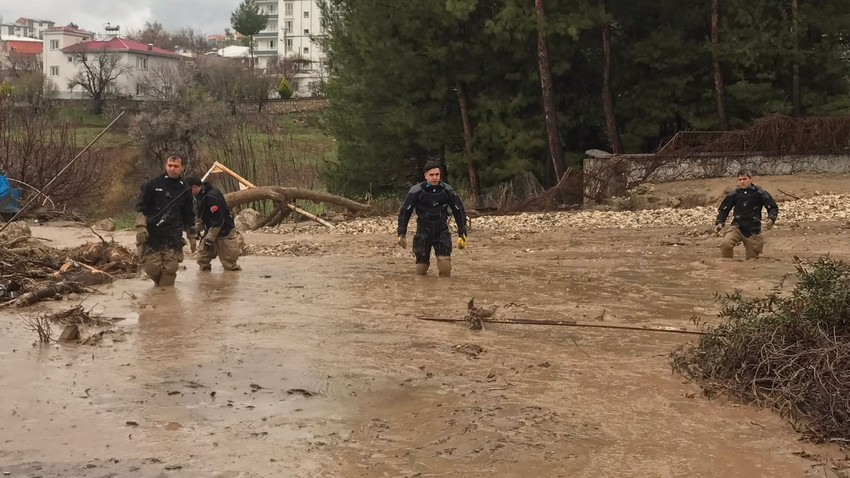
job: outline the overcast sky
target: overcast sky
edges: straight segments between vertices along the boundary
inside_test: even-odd
[[[132,1],[104,0],[0,0],[0,15],[4,23],[12,23],[19,17],[35,18],[54,21],[59,26],[74,22],[84,29],[98,33],[102,33],[107,22],[121,27],[121,35],[126,34],[129,29],[139,29],[147,22],[159,21],[167,30],[171,31],[186,27],[191,27],[206,34],[223,34],[224,28],[230,27],[230,15],[237,7],[241,0],[136,0]]]

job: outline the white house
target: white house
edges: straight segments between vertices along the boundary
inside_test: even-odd
[[[55,84],[58,99],[80,99],[89,97],[79,86],[69,89],[69,81],[84,68],[83,58],[88,62],[97,57],[104,55],[114,61],[121,74],[108,89],[110,94],[143,100],[150,98],[145,85],[155,77],[152,73],[170,67],[177,67],[185,58],[177,53],[116,36],[107,36],[97,40],[92,33],[61,27],[47,30],[44,34],[44,72]]]

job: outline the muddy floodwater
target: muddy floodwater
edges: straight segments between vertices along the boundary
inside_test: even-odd
[[[706,400],[698,387],[671,372],[668,354],[698,336],[648,331],[530,325],[485,324],[484,330],[469,330],[464,323],[424,321],[421,317],[463,319],[470,298],[482,306],[497,306],[496,316],[507,319],[570,320],[599,324],[694,328],[693,317],[712,324],[719,308],[714,295],[740,289],[749,295],[763,295],[799,262],[826,253],[845,260],[849,252],[847,230],[837,223],[810,223],[771,231],[762,260],[720,260],[716,238],[690,234],[688,229],[594,230],[520,234],[470,233],[470,246],[454,255],[453,278],[414,277],[412,256],[394,246],[393,235],[298,236],[320,246],[310,256],[244,257],[242,273],[224,272],[216,262],[211,273],[201,273],[189,256],[174,289],[161,289],[142,279],[121,280],[73,300],[0,311],[0,471],[12,477],[384,477],[519,476],[562,477],[713,477],[734,478],[826,476],[813,457],[844,457],[836,448],[806,444],[788,423],[773,413],[726,399]],[[24,327],[23,318],[80,304],[94,313],[119,320],[98,345],[54,344],[39,347],[36,335]],[[76,245],[92,238],[86,229],[33,226],[33,236],[51,239],[53,246]],[[295,242],[294,236],[248,233],[248,243]],[[132,233],[118,232],[115,239],[130,244]]]

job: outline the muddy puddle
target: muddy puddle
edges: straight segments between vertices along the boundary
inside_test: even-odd
[[[740,287],[753,294],[769,289],[781,274],[793,271],[794,241],[780,236],[768,254],[775,259],[754,264],[719,260],[710,240],[682,246],[662,246],[658,238],[678,231],[608,231],[604,234],[571,231],[536,235],[532,251],[517,251],[515,242],[484,233],[455,259],[455,275],[449,279],[412,276],[412,259],[389,248],[384,255],[364,257],[361,245],[372,247],[385,238],[361,235],[325,243],[323,254],[304,257],[245,257],[241,273],[199,273],[189,260],[174,289],[159,289],[140,279],[118,281],[83,299],[84,306],[110,317],[123,317],[98,345],[33,345],[36,337],[21,326],[21,317],[76,304],[54,302],[27,309],[0,310],[0,470],[12,476],[366,477],[490,475],[494,476],[645,477],[721,476],[725,478],[823,476],[823,470],[799,452],[843,457],[836,449],[803,444],[789,425],[772,413],[722,400],[707,401],[694,385],[671,373],[667,354],[695,336],[643,331],[622,331],[543,326],[490,324],[482,331],[469,330],[464,323],[426,322],[416,317],[462,318],[471,297],[508,318],[593,321],[600,323],[690,326],[693,315],[710,322],[715,311],[714,293]],[[50,237],[84,238],[78,230],[67,230]]]

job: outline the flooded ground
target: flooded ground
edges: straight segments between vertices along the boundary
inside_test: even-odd
[[[697,336],[646,331],[527,325],[488,324],[483,331],[469,330],[464,323],[423,322],[420,317],[463,318],[470,298],[482,306],[497,306],[498,317],[579,321],[598,324],[694,327],[693,316],[711,324],[718,309],[714,296],[740,288],[748,295],[764,294],[799,262],[825,254],[848,259],[847,230],[838,222],[779,227],[769,234],[764,257],[758,261],[720,260],[714,237],[698,236],[686,228],[574,230],[522,235],[471,231],[469,249],[455,253],[453,278],[415,277],[410,254],[394,247],[393,235],[300,236],[319,245],[309,257],[243,257],[243,271],[200,273],[190,258],[173,289],[156,288],[143,279],[122,280],[80,299],[0,312],[0,470],[9,476],[388,477],[414,476],[713,477],[735,478],[824,476],[825,471],[811,456],[844,458],[839,449],[803,444],[791,426],[771,412],[702,397],[699,387],[670,372],[669,353]],[[35,345],[36,335],[23,327],[23,317],[70,307],[80,301],[95,313],[124,319],[97,345]],[[34,226],[32,235],[52,240],[54,246],[75,245],[94,237],[85,229]],[[296,241],[284,235],[246,234],[249,244]],[[116,238],[130,244],[132,233],[115,233]]]

